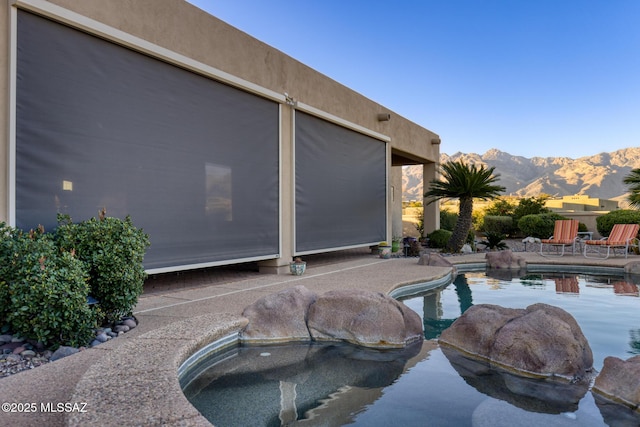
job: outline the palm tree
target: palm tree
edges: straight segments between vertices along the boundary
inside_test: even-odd
[[[441,165],[440,170],[441,179],[431,180],[429,189],[423,196],[429,199],[429,204],[441,199],[450,198],[459,198],[459,215],[451,237],[446,248],[453,252],[459,252],[467,239],[472,223],[473,199],[476,198],[486,200],[494,199],[506,190],[504,186],[494,185],[498,180],[499,174],[493,175],[495,167],[486,168],[485,166],[468,165],[460,161],[450,161]]]
[[[629,190],[631,194],[627,197],[632,207],[640,207],[640,168],[636,168],[631,170],[629,174],[624,178],[623,182],[629,186]]]

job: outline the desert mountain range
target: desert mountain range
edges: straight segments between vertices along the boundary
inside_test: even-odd
[[[583,194],[595,198],[618,200],[622,208],[629,189],[622,181],[633,168],[640,168],[640,146],[575,159],[564,157],[539,157],[527,158],[513,155],[493,148],[481,155],[473,153],[467,154],[458,152],[452,155],[441,154],[440,159],[441,163],[460,160],[474,164],[483,164],[489,167],[495,167],[495,173],[500,174],[498,184],[506,187],[505,195],[511,195],[521,197],[533,197],[543,194],[559,197],[570,195]],[[422,165],[403,167],[403,200],[422,200]]]

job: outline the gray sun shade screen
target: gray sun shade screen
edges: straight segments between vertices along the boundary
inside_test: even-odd
[[[279,251],[279,107],[276,103],[37,16],[21,11],[18,15],[17,110],[16,151],[16,226],[26,230],[42,224],[50,231],[56,227],[56,213],[69,213],[75,223],[93,217],[105,206],[108,216],[121,217],[131,215],[134,224],[150,235],[151,244],[144,262],[146,269],[180,269],[175,267],[242,259],[276,257]]]
[[[295,235],[296,253],[320,251],[375,243],[385,239],[386,233],[386,146],[384,142],[302,112],[296,112],[295,121]]]

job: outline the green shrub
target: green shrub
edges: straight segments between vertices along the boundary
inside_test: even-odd
[[[484,229],[485,233],[501,234],[508,235],[513,234],[514,230],[514,225],[513,218],[509,216],[504,216],[486,215],[484,218]]]
[[[468,233],[467,237],[466,242],[467,243],[473,246],[475,245],[476,237],[476,233],[474,229],[472,228],[471,228]]]
[[[421,207],[420,209],[417,209],[415,214],[417,220],[415,224],[415,227],[421,237],[424,235],[424,211]]]
[[[508,249],[507,244],[503,241],[507,236],[501,233],[497,232],[485,232],[485,240],[478,242],[485,246],[489,249],[495,249],[499,250]]]
[[[440,210],[440,228],[445,230],[452,231],[454,230],[458,218],[458,214],[445,210]]]
[[[541,197],[536,198],[530,197],[532,198],[524,198],[520,200],[518,204],[515,208],[512,215],[515,223],[517,223],[523,217],[529,215],[542,214],[546,214],[551,212],[551,210],[545,207],[545,198]]]
[[[485,215],[494,216],[512,216],[516,206],[507,200],[501,199],[496,199],[487,207],[485,211]]]
[[[556,213],[546,213],[544,214],[535,214],[523,216],[518,222],[518,227],[525,236],[529,236],[546,239],[553,235],[556,220],[565,219],[566,218]]]
[[[599,234],[603,236],[607,236],[609,235],[614,224],[633,224],[640,223],[640,211],[634,210],[618,210],[616,211],[612,211],[596,218],[596,227]]]
[[[93,218],[77,224],[71,223],[70,218],[62,216],[58,218],[59,226],[56,233],[56,238],[60,247],[68,250],[75,249],[79,258],[88,265],[90,280],[90,295],[97,299],[105,322],[113,322],[131,313],[142,291],[146,275],[143,265],[143,259],[149,243],[148,235],[134,226],[129,216],[124,220],[105,216],[103,211],[98,219]]]
[[[7,226],[4,222],[0,222],[0,327],[6,326],[6,315],[9,311],[10,307],[10,296],[8,286],[8,276],[12,271],[11,264],[11,249],[13,237],[13,232],[11,228]]]
[[[452,234],[451,231],[443,229],[438,229],[429,234],[428,233],[429,243],[429,247],[436,248],[445,249]]]
[[[60,252],[55,245],[52,237],[41,229],[27,233],[17,230],[4,230],[1,255],[3,267],[0,271],[5,282],[3,296],[8,308],[4,314],[6,323],[14,334],[41,342],[45,345],[62,345],[80,346],[88,344],[92,337],[95,318],[87,303],[88,288],[87,281],[88,277],[83,263],[74,256],[73,252]]]

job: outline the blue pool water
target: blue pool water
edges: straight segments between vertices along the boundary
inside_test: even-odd
[[[614,356],[625,359],[640,353],[640,299],[638,289],[640,279],[627,276],[603,276],[568,273],[527,273],[518,278],[509,277],[510,273],[499,272],[501,277],[486,276],[484,271],[461,274],[449,285],[402,301],[421,315],[425,326],[426,343],[401,351],[380,351],[364,349],[344,344],[336,345],[303,344],[255,347],[236,347],[215,355],[205,364],[181,380],[185,394],[192,404],[216,426],[345,425],[366,426],[471,426],[475,427],[526,426],[640,426],[640,417],[630,411],[598,401],[585,387],[584,397],[572,404],[557,405],[513,393],[515,389],[542,388],[544,395],[562,395],[564,390],[548,388],[548,383],[522,384],[510,376],[484,369],[473,374],[434,344],[439,334],[472,305],[486,303],[518,308],[541,302],[561,307],[574,316],[588,340],[593,352],[595,369],[600,371],[605,357]]]

